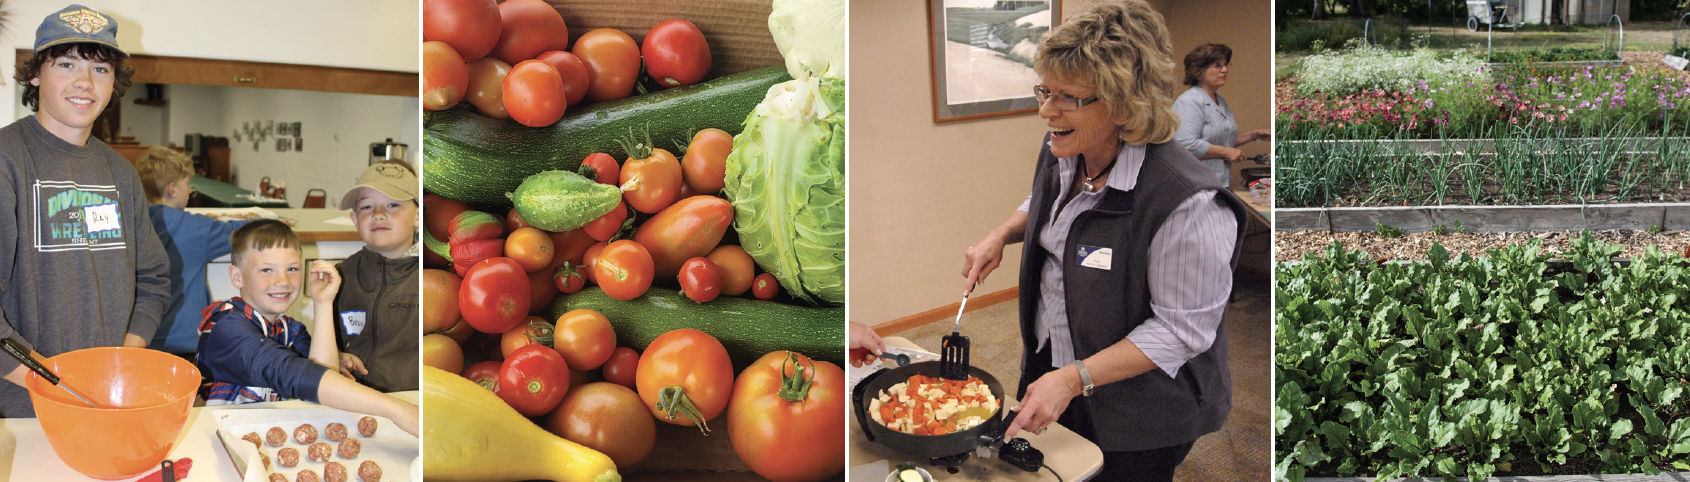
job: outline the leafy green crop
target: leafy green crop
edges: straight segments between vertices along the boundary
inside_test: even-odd
[[[1538,243],[1488,251],[1487,256],[1451,258],[1441,245],[1433,245],[1426,263],[1378,263],[1361,251],[1346,251],[1337,243],[1299,263],[1280,263],[1276,269],[1276,480],[1300,481],[1306,476],[1440,477],[1479,480],[1494,474],[1658,473],[1662,470],[1690,469],[1690,343],[1690,260],[1651,249],[1625,266],[1612,260],[1623,247],[1594,240],[1586,233],[1553,265]]]

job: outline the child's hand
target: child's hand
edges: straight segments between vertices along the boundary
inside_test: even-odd
[[[340,365],[339,370],[341,374],[356,380],[353,374],[368,375],[368,371],[361,359],[355,355],[343,352],[340,352]]]
[[[311,298],[315,304],[332,305],[341,283],[341,278],[334,263],[324,260],[314,260],[309,271],[311,278],[310,282]]]

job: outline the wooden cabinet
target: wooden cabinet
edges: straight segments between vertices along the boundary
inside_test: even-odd
[[[334,67],[182,57],[159,56],[135,54],[128,61],[136,69],[135,84],[152,83],[249,87],[383,95],[416,96],[418,92],[419,78],[417,73]],[[17,49],[18,64],[26,62],[33,52],[28,49]]]

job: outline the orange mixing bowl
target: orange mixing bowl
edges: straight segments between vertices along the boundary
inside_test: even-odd
[[[60,377],[62,382],[102,408],[91,408],[65,391],[31,372],[25,377],[36,414],[53,449],[66,464],[83,475],[100,479],[120,479],[132,477],[156,468],[168,455],[188,423],[190,411],[201,377],[196,367],[181,358],[164,352],[139,348],[102,347],[73,351],[46,359],[42,364]]]

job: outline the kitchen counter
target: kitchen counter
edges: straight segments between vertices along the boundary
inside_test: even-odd
[[[1051,470],[1061,474],[1061,480],[1068,482],[1084,480],[1093,476],[1100,470],[1103,462],[1103,454],[1096,445],[1058,424],[1051,424],[1048,431],[1040,436],[1027,431],[1019,435],[1043,453],[1049,470],[1042,469],[1036,473],[1024,472],[994,458],[989,460],[971,457],[956,475],[948,473],[941,467],[929,465],[927,461],[901,454],[881,444],[869,442],[854,416],[848,420],[848,465],[851,482],[882,482],[897,464],[906,461],[915,461],[938,481],[991,480],[1036,481],[1056,481]],[[928,351],[901,337],[885,337],[884,341],[888,347]],[[1007,408],[1019,404],[1006,393],[1001,404]]]
[[[228,409],[321,408],[319,404],[298,400],[260,403],[235,406],[193,407],[190,413],[190,423],[170,453],[169,458],[175,460],[185,457],[192,459],[192,465],[187,482],[231,482],[241,480],[227,452],[216,434],[218,426],[212,415],[216,411]],[[98,481],[75,472],[62,462],[49,444],[38,420],[34,418],[0,419],[0,463],[7,465],[0,468],[0,474],[7,475],[0,482],[19,481]],[[395,397],[414,403],[418,403],[419,391],[393,393]],[[407,480],[409,476],[399,472],[409,468],[387,468],[388,475],[399,476],[394,480]],[[120,480],[133,481],[141,477]]]
[[[195,175],[190,181],[190,185],[206,203],[224,207],[250,207],[283,208],[289,207],[286,201],[269,198],[262,200],[257,199],[252,191],[230,184],[214,180],[203,176]]]

